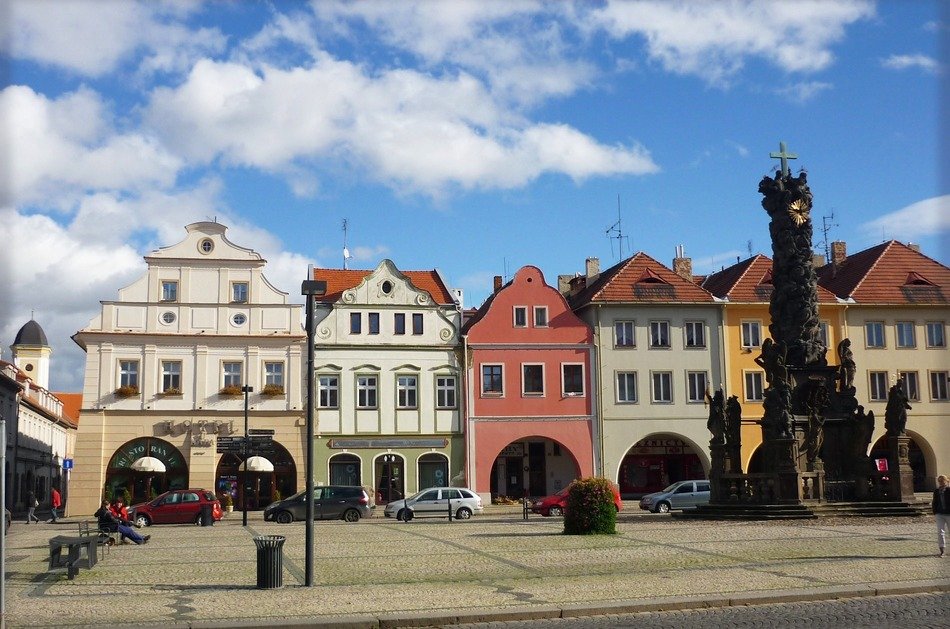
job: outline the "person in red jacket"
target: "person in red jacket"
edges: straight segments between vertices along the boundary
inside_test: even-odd
[[[57,510],[61,507],[62,503],[60,492],[58,491],[56,487],[52,487],[51,492],[51,518],[47,523],[56,523],[58,520],[58,515]]]

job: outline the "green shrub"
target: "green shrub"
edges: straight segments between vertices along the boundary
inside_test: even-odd
[[[575,535],[616,534],[616,508],[614,502],[613,485],[610,480],[600,477],[594,477],[574,481],[569,487],[564,520],[564,534]]]

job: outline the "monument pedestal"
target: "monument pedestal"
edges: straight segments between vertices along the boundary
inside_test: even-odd
[[[914,502],[913,473],[909,460],[909,448],[910,438],[905,435],[888,437],[889,481],[890,486],[889,499],[893,501],[904,502]]]
[[[798,444],[796,439],[792,437],[784,437],[769,441],[763,446],[767,447],[768,458],[771,462],[771,467],[777,475],[776,502],[780,504],[796,504],[802,502],[802,484],[796,462],[798,458]]]

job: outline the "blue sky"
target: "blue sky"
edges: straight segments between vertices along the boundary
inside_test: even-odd
[[[778,166],[768,155],[784,140],[808,174],[815,201],[813,220],[835,214],[830,239],[846,240],[852,252],[890,238],[920,243],[924,252],[946,264],[950,198],[937,151],[947,144],[939,92],[946,87],[947,1],[534,2],[87,2],[4,0],[0,46],[8,76],[0,96],[5,138],[0,171],[0,238],[5,244],[0,281],[11,288],[0,304],[0,340],[6,346],[33,311],[54,345],[52,388],[80,390],[84,355],[68,338],[96,315],[100,304],[144,272],[143,254],[182,239],[184,224],[214,218],[228,226],[231,240],[259,251],[269,260],[266,275],[295,300],[308,264],[341,267],[345,218],[351,268],[372,268],[385,257],[403,269],[440,269],[451,286],[464,289],[466,306],[477,306],[490,294],[493,275],[509,276],[526,263],[539,266],[553,285],[557,275],[582,271],[585,257],[599,257],[604,268],[619,260],[622,252],[607,230],[621,218],[624,257],[640,249],[668,264],[681,244],[699,274],[716,270],[752,253],[770,253],[766,215],[759,204],[758,181]]]

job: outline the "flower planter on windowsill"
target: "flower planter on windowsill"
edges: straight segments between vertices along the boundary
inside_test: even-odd
[[[175,388],[169,388],[159,393],[160,396],[169,397],[182,397],[182,390]]]
[[[134,386],[120,386],[115,390],[114,395],[118,398],[125,398],[137,396],[139,395],[139,391],[138,387]]]
[[[279,385],[266,385],[261,391],[259,395],[269,397],[283,397],[285,394],[284,388]]]
[[[239,397],[243,395],[242,387],[232,386],[227,386],[219,389],[219,395],[223,397]]]

